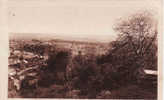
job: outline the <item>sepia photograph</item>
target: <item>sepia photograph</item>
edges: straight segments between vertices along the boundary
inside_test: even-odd
[[[158,72],[159,68],[158,63],[158,48],[159,42],[158,42],[160,31],[159,32],[161,8],[160,0],[132,0],[134,1],[126,0],[72,0],[68,1],[64,0],[29,0],[31,1],[23,0],[8,0],[8,9],[7,14],[8,18],[9,36],[8,77],[8,98],[34,98],[65,99],[135,99],[158,100]]]

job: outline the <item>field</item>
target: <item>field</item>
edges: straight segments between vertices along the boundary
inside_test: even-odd
[[[108,99],[157,99],[157,86],[150,83],[153,81],[143,80],[142,84],[143,83],[147,85],[139,84],[135,81],[137,80],[130,81],[125,78],[126,76],[119,76],[121,72],[115,69],[114,65],[110,65],[110,62],[102,64],[98,64],[98,59],[101,59],[102,56],[107,54],[111,47],[110,43],[98,43],[75,41],[67,41],[56,39],[50,40],[28,39],[10,39],[10,48],[8,80],[8,97],[11,98],[94,98],[101,99],[99,98]]]

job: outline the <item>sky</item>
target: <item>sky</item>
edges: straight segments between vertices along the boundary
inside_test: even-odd
[[[8,7],[8,17],[9,29],[10,33],[21,33],[19,34],[35,33],[48,34],[46,33],[61,35],[61,36],[76,37],[83,37],[99,39],[101,36],[101,40],[111,39],[111,37],[114,38],[118,35],[114,32],[112,27],[117,19],[121,17],[127,16],[136,12],[140,10],[146,9],[147,10],[157,10],[160,4],[158,0],[103,0],[27,0],[9,0]]]

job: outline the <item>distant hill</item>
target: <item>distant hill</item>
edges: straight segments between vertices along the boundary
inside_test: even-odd
[[[44,34],[42,33],[10,33],[9,35],[10,39],[31,39],[46,40],[59,39],[69,41],[74,41],[89,42],[106,42],[104,43],[110,42],[115,39],[112,37],[114,36],[109,37],[111,36],[101,37],[101,35],[97,36],[95,35],[94,37],[90,36],[86,37],[88,36],[84,36],[72,35],[73,36],[68,35],[64,35],[60,34],[62,35],[57,34],[53,33],[55,34],[49,33]]]

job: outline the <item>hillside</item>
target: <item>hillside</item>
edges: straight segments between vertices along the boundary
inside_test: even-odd
[[[72,35],[66,34],[68,35],[63,34],[51,33],[10,33],[9,36],[11,39],[33,39],[46,40],[57,39],[69,41],[78,41],[87,42],[91,42],[96,43],[94,42],[106,43],[110,42],[114,40],[114,37],[112,36],[107,36],[109,35],[105,36],[101,36],[101,34],[99,35],[93,35],[95,36],[87,35],[82,36],[76,35]]]

